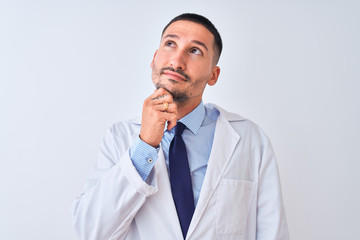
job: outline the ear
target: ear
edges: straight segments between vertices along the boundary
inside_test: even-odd
[[[208,81],[208,85],[212,86],[216,84],[217,81],[220,74],[220,67],[216,66],[215,65],[211,76],[209,80]]]
[[[158,51],[157,49],[154,54],[153,59],[152,59],[150,67],[153,68],[155,58],[157,54],[157,50]]]

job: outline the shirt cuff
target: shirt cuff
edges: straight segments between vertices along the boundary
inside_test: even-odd
[[[129,152],[130,158],[137,171],[143,180],[146,181],[146,180],[150,173],[155,163],[158,158],[158,154],[159,148],[155,148],[141,140],[138,135],[134,143],[129,150]]]

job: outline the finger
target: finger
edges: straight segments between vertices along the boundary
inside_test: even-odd
[[[153,106],[157,105],[162,104],[165,102],[169,103],[173,102],[173,99],[171,95],[159,95],[156,93],[153,94],[149,96],[149,97],[145,99],[144,104],[145,105],[149,106]]]
[[[164,88],[161,88],[157,89],[157,92],[161,93],[159,94],[167,95],[171,95],[171,93],[165,89]]]
[[[177,113],[177,107],[174,103],[170,103],[164,102],[165,103],[161,103],[155,106],[155,110],[163,112],[166,112],[164,111],[171,113]]]
[[[160,89],[156,89],[154,93],[149,97],[151,100],[155,99],[159,99],[163,97],[161,96],[167,95],[171,95],[170,93],[163,88],[158,88]]]
[[[169,103],[167,104],[173,103],[173,97],[170,95],[163,95],[159,98],[155,98],[151,99],[151,104],[156,105],[162,104],[165,103]]]
[[[171,130],[172,128],[176,126],[177,122],[177,119],[176,114],[168,113],[167,117],[168,121],[167,120],[168,125],[167,126],[167,130]]]
[[[168,108],[168,104],[167,103],[167,107],[165,103],[161,103],[156,105],[155,106],[155,110],[158,111],[164,112],[168,110],[169,106]]]
[[[169,113],[175,113],[173,114],[177,115],[177,105],[174,103],[169,103],[166,111]]]
[[[160,100],[166,96],[167,96],[166,93],[165,95],[161,95],[150,99],[153,100],[158,100],[159,99]]]
[[[162,98],[166,95],[168,94],[160,92],[157,90],[155,92],[150,95],[147,99],[148,100],[152,100],[150,101],[154,100],[158,100]]]

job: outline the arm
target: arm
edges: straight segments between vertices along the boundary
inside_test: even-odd
[[[150,173],[156,161],[149,163],[147,159],[157,159],[157,152],[153,147],[158,146],[162,138],[165,125],[168,121],[168,130],[176,125],[177,115],[177,110],[171,95],[163,89],[158,89],[149,97],[144,101],[142,121],[140,133],[141,140],[138,138],[134,143],[134,139],[129,132],[133,132],[125,128],[115,133],[114,129],[110,130],[107,134],[100,149],[100,152],[97,164],[86,184],[85,190],[76,200],[74,205],[73,222],[80,238],[88,240],[109,239],[124,239],[129,231],[131,223],[139,210],[145,202],[147,197],[156,193],[157,189],[156,180]],[[166,108],[164,102],[168,103]]]
[[[88,240],[94,239],[110,239],[112,235],[116,235],[120,239],[124,239],[129,229],[131,222],[140,208],[145,202],[147,197],[157,192],[155,179],[150,181],[150,185],[144,182],[133,165],[127,150],[122,156],[118,157],[118,153],[124,146],[116,145],[113,133],[110,129],[106,135],[100,149],[98,161],[92,173],[86,183],[85,190],[76,200],[74,205],[73,222],[80,238]]]
[[[263,152],[259,173],[259,180],[257,216],[257,240],[290,240],[283,203],[278,169],[273,149],[267,137],[263,136],[264,139]]]

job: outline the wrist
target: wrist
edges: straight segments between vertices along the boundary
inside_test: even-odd
[[[154,148],[158,148],[159,147],[159,143],[154,142],[150,141],[147,139],[142,137],[140,133],[139,136],[140,140],[146,143]]]

